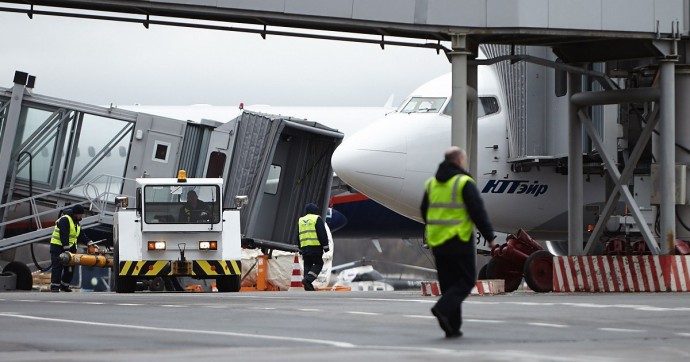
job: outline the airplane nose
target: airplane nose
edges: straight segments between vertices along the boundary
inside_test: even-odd
[[[355,189],[371,198],[383,201],[393,199],[399,194],[403,184],[405,174],[406,156],[404,138],[393,137],[389,128],[374,124],[349,137],[337,148],[332,157],[332,167],[339,178]]]

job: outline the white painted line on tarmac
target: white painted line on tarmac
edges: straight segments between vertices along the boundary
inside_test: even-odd
[[[362,298],[358,297],[356,298],[346,298],[349,300],[375,301],[394,302],[403,302],[424,303],[436,303],[436,298],[424,299],[397,299],[375,298]],[[338,298],[338,300],[343,300],[340,298]]]
[[[114,305],[121,306],[143,306],[143,304],[131,303],[117,303]]]
[[[82,304],[97,305],[103,305],[107,303],[102,302],[82,302]]]
[[[173,305],[167,304],[169,305],[160,305],[160,307],[173,308],[186,308],[190,306],[186,305]]]
[[[26,315],[18,315],[6,313],[0,313],[0,317],[7,317],[70,324],[107,327],[153,331],[164,332],[173,332],[187,334],[226,336],[255,339],[276,340],[280,341],[306,343],[331,346],[341,348],[355,348],[356,346],[350,343],[344,342],[319,339],[303,338],[245,333],[188,329],[157,327],[140,325],[122,324],[108,323],[50,318],[41,317]]]
[[[521,305],[530,306],[551,306],[555,305],[555,303],[543,302],[505,302],[505,304]]]
[[[248,309],[257,310],[276,310],[276,308],[272,307],[251,307]]]
[[[690,337],[690,333],[676,333],[676,335],[684,337]]]
[[[48,303],[63,304],[78,304],[81,302],[67,301],[47,301]]]
[[[346,313],[350,314],[363,315],[373,315],[371,316],[381,315],[381,313],[368,312],[352,311],[347,311]]]
[[[296,309],[300,311],[311,312],[319,312],[322,310],[318,309],[304,308],[300,309]]]
[[[421,353],[427,352],[439,354],[450,354],[465,353],[455,350],[451,349],[435,348],[431,347],[415,346],[388,346],[366,345],[356,346],[359,348],[369,350],[398,351],[418,352]]]
[[[434,316],[424,315],[403,315],[403,317],[412,318],[428,319],[432,319],[436,318]]]
[[[556,324],[549,323],[533,322],[528,322],[527,324],[529,325],[542,327],[561,328],[566,328],[570,327],[568,325]]]
[[[495,324],[504,323],[506,322],[502,320],[498,320],[478,319],[463,319],[463,322],[480,323],[486,323]]]
[[[25,302],[30,303],[35,302],[39,302],[39,300],[33,300],[19,299],[21,300],[16,300],[16,302]]]
[[[615,328],[598,328],[598,330],[605,331],[613,332],[632,333],[637,333],[646,332],[646,330],[631,329]]]

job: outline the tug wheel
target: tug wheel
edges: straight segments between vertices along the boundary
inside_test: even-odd
[[[6,265],[2,272],[6,273],[9,272],[15,274],[16,278],[16,290],[32,290],[33,284],[33,280],[30,269],[23,263],[14,261]]]

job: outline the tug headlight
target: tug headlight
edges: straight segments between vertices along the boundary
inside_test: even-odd
[[[166,242],[164,241],[148,241],[148,250],[166,250]]]
[[[217,250],[217,242],[215,241],[200,241],[199,244],[199,250]]]

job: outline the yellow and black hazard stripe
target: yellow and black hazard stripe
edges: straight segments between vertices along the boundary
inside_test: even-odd
[[[160,276],[169,275],[171,271],[170,268],[170,261],[124,261],[120,263],[119,276]]]
[[[142,276],[151,277],[172,275],[171,265],[172,261],[162,260],[157,261],[124,261],[120,263],[119,276]],[[241,262],[238,260],[230,260],[226,261],[220,260],[202,260],[200,261],[192,261],[192,276],[211,276],[234,275],[241,275]]]
[[[231,275],[241,275],[241,262],[238,260],[231,260],[227,261],[221,260],[201,260],[199,261],[193,261],[192,264],[193,275],[198,276],[208,276]]]

